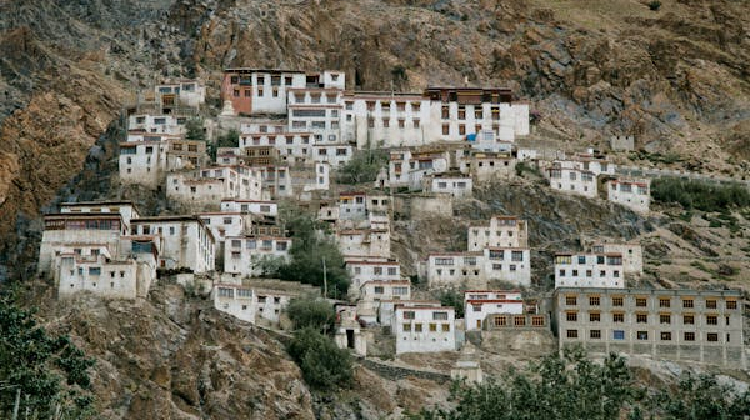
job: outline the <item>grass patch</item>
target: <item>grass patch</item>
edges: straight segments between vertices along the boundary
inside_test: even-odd
[[[679,203],[683,208],[714,212],[722,212],[726,213],[729,208],[750,206],[750,192],[742,186],[737,184],[727,185],[717,185],[699,181],[681,179],[672,177],[657,179],[652,183],[652,195],[655,201],[662,203]]]

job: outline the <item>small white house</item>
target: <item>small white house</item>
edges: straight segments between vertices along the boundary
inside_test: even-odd
[[[607,182],[607,192],[608,200],[617,203],[637,212],[645,213],[649,211],[651,198],[650,191],[650,179],[636,180],[617,180],[612,180]]]
[[[259,200],[226,199],[221,201],[220,205],[221,211],[238,212],[248,212],[253,214],[276,217],[278,213],[277,203],[273,201]]]
[[[401,280],[401,269],[400,264],[396,261],[381,261],[370,259],[365,260],[346,260],[346,268],[350,276],[351,282],[349,293],[350,297],[355,298],[359,297],[360,293],[360,288],[366,281],[394,281]]]
[[[468,228],[467,238],[468,248],[469,251],[480,251],[488,247],[526,247],[528,242],[528,236],[527,223],[516,216],[499,216],[491,216],[490,225],[473,225]]]
[[[287,237],[265,236],[237,236],[235,237],[227,237],[224,249],[224,268],[226,272],[238,274],[242,276],[256,276],[264,274],[264,263],[277,262],[289,263],[289,250],[291,249],[292,239]]]
[[[354,229],[350,230],[343,230],[336,232],[336,241],[340,251],[344,257],[350,259],[375,257],[390,258],[390,232],[387,230],[371,229]]]
[[[521,292],[517,290],[471,290],[465,292],[465,331],[481,330],[484,321],[488,315],[499,314],[522,314],[524,310],[524,303],[521,297]]]
[[[614,255],[618,254],[622,255],[622,268],[625,274],[630,274],[635,276],[639,276],[643,274],[643,269],[642,246],[636,242],[631,243],[623,242],[595,242],[591,247],[591,253],[597,254]]]
[[[229,284],[215,284],[212,292],[214,303],[214,307],[218,310],[225,312],[243,321],[254,323],[256,322],[256,309],[257,311],[256,297],[252,288],[239,285]]]
[[[552,167],[548,171],[551,189],[561,192],[595,198],[597,195],[597,186],[596,175],[590,171],[576,169],[558,168]]]
[[[131,222],[131,234],[136,235],[154,235],[159,236],[160,245],[159,266],[166,268],[175,268],[186,267],[197,273],[213,272],[215,268],[215,239],[210,230],[198,216],[177,215],[176,216],[162,216],[142,217]]]
[[[453,176],[441,175],[439,176],[432,177],[427,180],[427,191],[442,194],[448,194],[453,197],[466,197],[472,195],[473,181],[471,177],[459,175]]]
[[[415,352],[430,352],[453,351],[457,350],[455,324],[455,310],[451,307],[413,307],[398,305],[395,310],[395,318],[396,354]]]
[[[618,253],[588,254],[582,254],[559,252],[555,258],[555,287],[587,287],[610,288],[625,288],[624,272],[622,262],[622,255]]]

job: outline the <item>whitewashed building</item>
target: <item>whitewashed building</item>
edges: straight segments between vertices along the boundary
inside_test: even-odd
[[[390,258],[390,240],[391,236],[389,230],[361,229],[352,229],[350,230],[342,230],[336,232],[336,241],[341,252],[345,258],[376,257]]]
[[[517,160],[508,153],[498,153],[476,152],[466,156],[462,157],[459,162],[459,169],[462,174],[470,175],[473,180],[480,182],[496,180],[510,180],[516,177],[515,167]]]
[[[345,264],[351,280],[349,292],[350,297],[355,298],[359,297],[360,293],[360,286],[368,281],[394,281],[401,280],[401,269],[400,265],[397,261],[389,260],[378,260],[369,259],[365,260],[347,260]]]
[[[169,115],[156,115],[142,114],[140,115],[130,115],[128,121],[128,130],[143,131],[147,133],[167,134],[176,135],[184,135],[187,131],[185,125],[187,121],[185,117]]]
[[[225,242],[224,265],[225,272],[237,274],[249,277],[263,275],[266,264],[281,263],[289,263],[289,250],[291,249],[292,239],[287,237],[265,236],[238,236],[236,237],[227,237]]]
[[[226,284],[218,283],[214,285],[212,293],[215,309],[229,314],[243,321],[255,323],[257,310],[256,297],[252,288],[236,284]]]
[[[558,252],[555,257],[555,287],[586,287],[609,288],[625,288],[624,272],[621,253],[586,254]]]
[[[394,334],[396,338],[396,354],[415,352],[430,352],[453,351],[457,350],[455,324],[455,310],[451,307],[414,307],[397,305],[395,309]]]
[[[215,239],[210,230],[198,216],[179,216],[162,216],[142,217],[131,222],[131,234],[136,235],[159,235],[160,245],[159,266],[169,269],[185,267],[196,273],[203,273],[215,270]]]
[[[472,177],[460,175],[450,175],[442,174],[432,177],[428,177],[424,182],[426,191],[441,194],[448,194],[453,197],[469,197],[472,195],[473,183]]]
[[[200,206],[214,206],[219,207],[221,200],[229,199],[244,200],[263,200],[262,181],[259,172],[251,168],[243,166],[215,166],[189,171],[167,173],[166,187],[167,199],[176,200]]]
[[[558,168],[552,167],[548,171],[551,189],[562,192],[594,198],[597,197],[597,179],[595,174],[589,171],[577,169]]]
[[[529,286],[531,282],[531,273],[530,252],[529,248],[495,247],[490,247],[479,251],[440,253],[429,254],[425,265],[424,272],[431,288],[458,287],[464,285],[481,288],[486,287],[488,281],[501,281],[520,286]]]
[[[278,213],[278,207],[276,202],[265,200],[250,200],[226,199],[221,201],[220,205],[221,211],[238,212],[248,212],[254,214],[272,217],[276,217]]]
[[[155,85],[154,90],[157,100],[162,106],[167,107],[171,105],[183,105],[198,108],[205,104],[206,92],[205,84],[199,80],[174,80]]]
[[[519,290],[469,290],[465,292],[465,331],[482,330],[483,323],[487,316],[497,314],[520,314],[524,313],[525,305]]]
[[[528,247],[528,237],[527,222],[515,216],[503,216],[499,215],[491,217],[489,225],[473,225],[468,227],[467,237],[468,251],[480,251],[489,247]]]
[[[646,179],[638,180],[619,180],[611,180],[607,182],[607,194],[608,200],[617,203],[637,212],[646,213],[650,210],[651,193],[650,188],[650,180]]]
[[[643,267],[642,246],[637,242],[594,242],[590,249],[590,253],[596,254],[613,255],[620,254],[622,257],[622,269],[626,275],[641,276],[643,273]]]

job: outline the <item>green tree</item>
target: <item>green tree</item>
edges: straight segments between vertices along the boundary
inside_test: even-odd
[[[354,185],[374,182],[381,168],[386,165],[389,157],[387,151],[383,150],[361,150],[355,152],[349,162],[338,170],[338,176],[337,180],[339,184]]]
[[[307,384],[312,388],[320,390],[330,390],[350,384],[353,376],[352,371],[351,357],[348,351],[337,347],[330,337],[323,335],[316,329],[312,327],[307,327],[295,333],[287,348],[288,353],[298,365]]]
[[[220,147],[239,147],[240,133],[237,129],[232,129],[227,132],[223,134],[219,135],[214,144],[208,146],[210,158],[214,161],[216,161],[217,149]]]
[[[442,306],[450,306],[454,307],[455,311],[455,318],[464,318],[465,311],[464,310],[464,295],[463,291],[455,288],[448,289],[440,290],[439,297]]]
[[[651,187],[652,195],[655,201],[666,203],[678,203],[686,209],[695,209],[703,211],[726,211],[733,207],[745,207],[750,206],[750,192],[740,184],[722,185],[717,185],[695,180],[682,180],[678,178],[661,178],[653,181]]]
[[[677,386],[672,389],[662,389],[650,398],[649,414],[658,418],[668,420],[718,420],[743,419],[750,415],[750,391],[739,393],[727,384],[720,384],[714,375],[704,374],[698,375],[688,372],[682,375]]]
[[[185,125],[186,133],[185,138],[188,140],[195,140],[206,141],[205,129],[204,122],[202,118],[192,118],[187,121]]]
[[[309,327],[313,328],[319,331],[324,330],[331,331],[335,321],[335,312],[333,306],[325,300],[312,298],[299,298],[291,301],[288,305],[286,309],[288,316],[292,323],[295,330],[303,329]]]
[[[9,419],[17,396],[21,395],[21,405],[24,410],[28,408],[40,418],[51,418],[57,407],[66,418],[84,419],[91,414],[93,399],[88,369],[94,365],[94,361],[85,357],[84,353],[74,345],[68,336],[49,336],[43,327],[37,325],[34,309],[26,310],[19,307],[10,293],[4,292],[0,296],[0,417]]]
[[[345,261],[336,244],[329,236],[323,234],[324,224],[315,220],[309,215],[301,213],[299,208],[282,209],[283,219],[287,221],[287,226],[292,235],[293,241],[289,252],[290,256],[290,263],[279,268],[278,277],[283,280],[298,281],[302,283],[323,287],[325,278],[327,283],[328,297],[339,298],[346,296],[350,282],[348,273],[345,268]],[[325,261],[325,277],[324,274],[323,261]]]

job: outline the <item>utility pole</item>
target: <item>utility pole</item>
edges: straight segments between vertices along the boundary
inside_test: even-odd
[[[327,281],[326,262],[325,257],[322,257],[323,272],[324,290],[324,299],[327,298]]]

